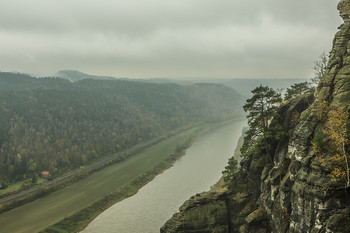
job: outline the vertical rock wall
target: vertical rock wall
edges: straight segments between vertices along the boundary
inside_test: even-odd
[[[287,153],[280,153],[276,150],[275,157],[275,162],[276,166],[270,170],[269,177],[265,179],[261,187],[262,193],[259,201],[266,211],[269,219],[270,227],[272,232],[349,232],[349,224],[341,220],[349,218],[347,208],[349,202],[346,198],[346,194],[344,189],[333,189],[328,175],[328,171],[313,159],[315,155],[311,148],[311,140],[321,123],[316,114],[320,102],[327,101],[332,109],[349,105],[350,101],[350,0],[341,0],[338,6],[340,14],[344,21],[335,37],[329,59],[325,74],[315,92],[315,101],[301,115],[305,117],[296,127],[292,136],[287,144],[280,147],[287,147]],[[290,161],[290,164],[281,177],[280,181],[273,183],[273,176],[280,167],[279,161]]]

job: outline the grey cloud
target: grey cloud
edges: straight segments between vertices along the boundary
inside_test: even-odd
[[[337,0],[253,0],[249,1],[237,0],[115,0],[73,0],[50,1],[44,0],[3,0],[0,10],[0,55],[1,69],[38,73],[53,74],[59,69],[75,69],[96,74],[137,77],[211,76],[224,77],[304,77],[310,75],[310,68],[314,59],[325,50],[329,50],[332,38],[340,21],[336,8]]]
[[[224,24],[236,25],[259,24],[262,14],[274,16],[276,20],[294,24],[297,22],[305,24],[330,22],[329,17],[325,17],[332,8],[334,12],[336,0],[313,0],[305,1],[297,0],[293,1],[281,0],[245,1],[229,0],[192,0],[188,1],[182,0],[175,1],[171,0],[165,0],[111,1],[107,0],[99,1],[94,0],[76,1],[64,0],[60,1],[26,0],[5,0],[0,17],[0,24],[3,28],[23,30],[29,30],[42,28],[42,30],[65,30],[69,31],[72,29],[97,31],[138,32],[143,33],[148,30],[152,31],[158,28],[198,27],[208,27]]]

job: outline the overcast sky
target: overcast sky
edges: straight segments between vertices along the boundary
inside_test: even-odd
[[[171,78],[211,77],[226,78],[306,78],[312,76],[312,64],[323,51],[329,52],[334,35],[342,21],[336,8],[338,0],[120,0],[0,0],[0,70],[24,72],[41,75],[52,75],[62,69],[72,69],[91,74],[136,78],[166,77]]]

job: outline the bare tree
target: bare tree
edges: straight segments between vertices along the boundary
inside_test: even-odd
[[[319,60],[318,60],[314,62],[314,66],[312,68],[314,72],[314,76],[311,80],[312,82],[313,83],[317,85],[321,79],[324,75],[325,71],[328,61],[328,57],[324,51],[319,57]]]

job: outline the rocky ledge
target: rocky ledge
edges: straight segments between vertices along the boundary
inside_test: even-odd
[[[228,210],[226,202],[226,193],[208,192],[203,192],[205,193],[198,194],[192,197],[183,204],[180,208],[180,212],[175,214],[161,229],[161,232],[175,232],[179,233],[192,232],[198,232],[207,233],[212,232],[225,233],[229,232],[228,227]]]

